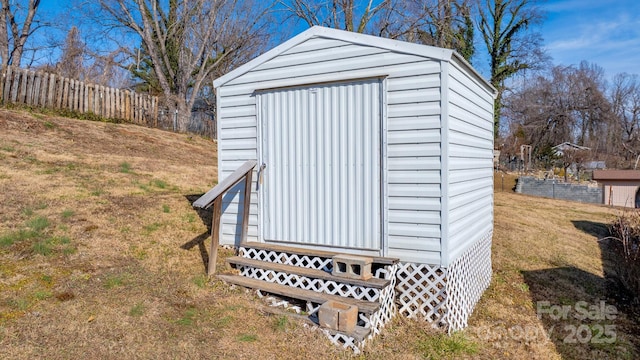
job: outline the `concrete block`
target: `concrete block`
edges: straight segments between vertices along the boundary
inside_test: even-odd
[[[356,255],[341,254],[333,256],[333,269],[332,274],[335,276],[363,280],[367,280],[372,277],[371,268],[373,260],[371,257],[356,256]]]
[[[331,329],[347,333],[352,333],[355,329],[357,322],[358,310],[357,306],[329,300],[321,305],[318,311],[318,318],[320,326]]]

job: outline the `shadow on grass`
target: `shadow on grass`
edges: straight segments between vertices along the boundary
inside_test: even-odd
[[[197,214],[204,225],[206,226],[209,233],[211,232],[212,220],[213,215],[212,206],[206,209],[193,207],[193,203],[204,194],[189,194],[191,195],[185,195],[185,197],[191,206],[192,205],[193,209]]]
[[[604,238],[610,235],[608,225],[602,223],[590,221],[580,220],[572,220],[574,227],[588,234],[596,237],[600,239]]]
[[[617,269],[620,262],[613,248],[614,243],[616,240],[610,237],[609,225],[598,222],[579,220],[571,221],[576,228],[590,235],[597,237],[600,250],[604,275],[605,289],[605,295],[609,298],[616,301],[617,306],[625,308],[631,311],[638,311],[633,306],[633,296],[623,285],[619,279]],[[640,319],[636,320],[640,323]]]
[[[183,250],[190,250],[197,245],[202,259],[205,272],[208,270],[209,256],[205,242],[211,236],[212,216],[212,208],[205,209],[199,208],[192,208],[198,215],[203,224],[207,227],[207,231],[206,231],[180,246]],[[185,197],[191,206],[194,202],[204,194],[191,194],[185,196]]]
[[[613,358],[630,359],[638,358],[638,348],[640,344],[637,337],[640,332],[640,321],[637,308],[632,305],[629,293],[616,277],[615,260],[606,238],[610,234],[607,225],[602,223],[581,220],[572,222],[576,228],[599,239],[599,243],[604,273],[604,278],[571,265],[568,259],[559,254],[554,264],[559,267],[532,271],[522,271],[524,279],[529,288],[534,309],[541,320],[547,335],[563,359],[604,358]]]

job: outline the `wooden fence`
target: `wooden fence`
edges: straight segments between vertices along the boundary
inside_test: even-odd
[[[66,78],[54,74],[11,67],[2,70],[2,81],[0,81],[0,100],[4,103],[24,104],[30,106],[57,109],[64,109],[80,113],[91,113],[103,118],[120,120],[153,127],[158,127],[158,97],[145,94],[141,94],[128,90],[123,90],[86,83],[82,81]]]

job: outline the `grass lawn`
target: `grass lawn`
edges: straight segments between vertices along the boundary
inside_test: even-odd
[[[216,144],[200,138],[129,125],[82,121],[24,112],[0,110],[0,346],[3,358],[19,359],[120,358],[245,358],[284,359],[327,358],[342,359],[485,358],[638,358],[640,331],[637,309],[629,305],[629,298],[610,277],[608,253],[597,240],[606,236],[606,225],[619,210],[599,206],[522,196],[508,192],[496,192],[492,283],[473,314],[468,329],[449,337],[421,322],[397,318],[358,357],[330,345],[325,337],[303,326],[295,316],[271,311],[254,294],[206,277],[204,263],[207,227],[190,203],[216,183]],[[582,307],[602,304],[616,308],[615,319],[575,319]],[[567,318],[537,317],[537,308],[548,309],[570,308]],[[232,253],[221,249],[218,267],[225,270],[224,258]]]

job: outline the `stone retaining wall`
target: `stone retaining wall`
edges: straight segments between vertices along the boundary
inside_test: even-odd
[[[523,176],[518,178],[515,192],[529,195],[581,202],[603,204],[603,189],[599,186],[592,186],[564,183],[554,179],[538,179],[534,177]]]

